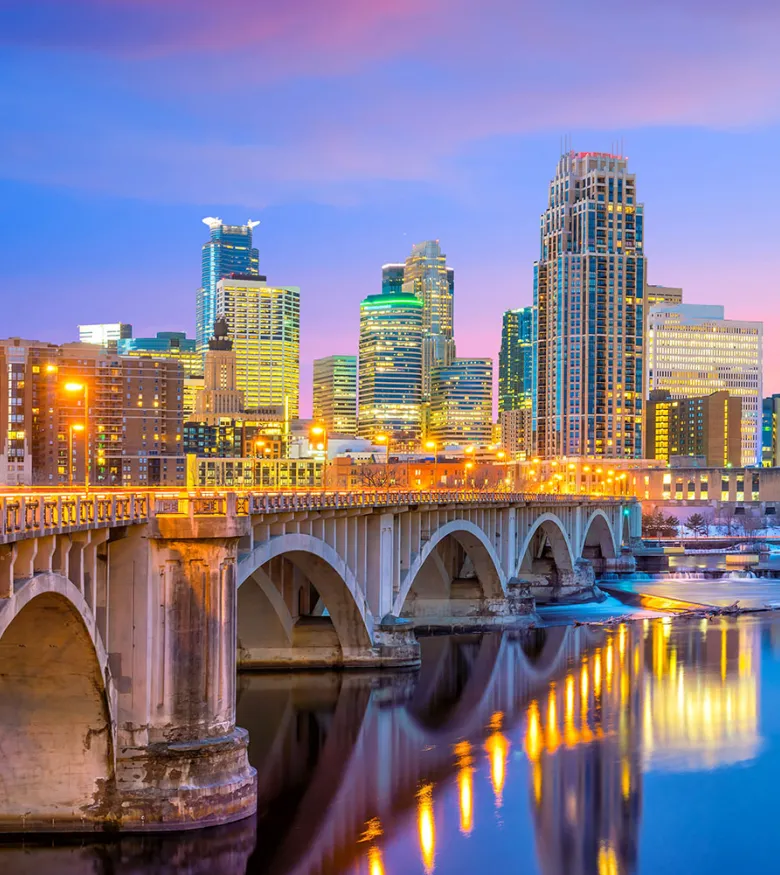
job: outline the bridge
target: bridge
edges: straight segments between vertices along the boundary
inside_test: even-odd
[[[639,506],[629,499],[472,492],[229,493],[173,494],[162,492],[3,495],[0,507],[0,831],[113,829],[144,831],[188,828],[240,820],[256,807],[256,776],[247,758],[247,733],[236,726],[236,668],[331,666],[402,668],[420,662],[414,628],[478,629],[521,625],[532,614],[534,601],[591,593],[596,573],[631,569],[630,542],[641,534]]]

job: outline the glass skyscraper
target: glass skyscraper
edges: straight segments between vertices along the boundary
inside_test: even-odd
[[[387,433],[395,440],[411,444],[419,441],[421,430],[423,308],[423,301],[414,294],[382,294],[369,296],[361,302],[358,371],[358,434],[371,440],[379,433]]]
[[[644,335],[646,263],[644,252],[643,205],[637,202],[635,175],[629,172],[626,157],[598,152],[569,152],[561,156],[554,179],[550,184],[548,209],[541,215],[540,256],[534,267],[534,382],[533,425],[536,454],[548,459],[565,455],[641,458],[643,453],[643,404],[645,365]]]
[[[526,307],[506,311],[503,316],[501,346],[499,354],[498,389],[499,394],[498,403],[499,412],[530,408],[532,403],[533,387],[533,307]]]
[[[383,265],[382,270],[382,294],[397,294],[402,292],[405,266],[403,263],[392,263]]]
[[[205,354],[217,316],[216,303],[217,284],[220,279],[232,273],[238,273],[251,276],[259,276],[259,257],[258,250],[252,246],[252,231],[260,223],[250,220],[244,225],[225,225],[220,218],[208,217],[202,220],[210,228],[210,240],[202,246],[202,282],[197,294],[196,323],[196,344],[199,352]]]
[[[216,299],[217,315],[226,321],[228,336],[232,341],[235,358],[236,388],[244,393],[245,410],[250,411],[261,407],[286,405],[289,418],[297,418],[299,414],[300,293],[298,287],[269,287],[263,278],[241,274],[234,274],[218,280]]]
[[[432,375],[432,392],[428,428],[428,435],[440,445],[459,444],[487,445],[491,442],[493,407],[493,360],[488,358],[455,358],[449,365],[434,367]]]
[[[185,379],[203,375],[203,360],[196,350],[196,341],[191,338],[187,338],[185,332],[158,332],[156,337],[121,339],[117,341],[117,351],[121,355],[167,359],[181,362]]]
[[[414,244],[411,255],[406,259],[404,271],[403,293],[414,294],[423,304],[422,392],[424,400],[429,400],[431,393],[432,371],[434,367],[449,365],[455,356],[454,327],[454,271],[446,266],[446,256],[442,253],[438,240]]]

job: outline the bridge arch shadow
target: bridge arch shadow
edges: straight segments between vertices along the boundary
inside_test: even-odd
[[[609,521],[603,511],[597,510],[591,514],[586,524],[581,555],[590,561],[597,574],[604,571],[606,560],[615,558],[618,554],[619,546],[616,546],[613,531]]]
[[[472,603],[476,600],[502,598],[505,592],[506,582],[499,558],[493,545],[483,530],[468,520],[453,520],[441,526],[425,541],[419,553],[412,561],[394,601],[394,614],[423,620],[426,615],[445,615],[454,609],[457,615],[458,603]]]
[[[559,585],[572,575],[576,557],[566,530],[559,518],[547,512],[537,519],[527,534],[520,548],[519,574],[542,575],[551,586]]]
[[[56,820],[65,829],[93,829],[93,821],[104,820],[101,800],[109,800],[114,777],[114,725],[111,717],[112,690],[105,651],[95,632],[87,606],[77,587],[61,576],[48,573],[34,578],[0,608],[0,801],[0,830],[44,829]],[[35,811],[35,822],[25,815]]]
[[[314,666],[360,664],[372,648],[373,617],[351,571],[332,547],[310,535],[289,534],[277,537],[257,548],[239,561],[238,622],[238,644],[239,664],[242,668],[284,666],[289,664]]]

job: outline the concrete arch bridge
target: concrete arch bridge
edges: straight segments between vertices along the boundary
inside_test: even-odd
[[[639,505],[627,499],[593,499],[499,493],[197,494],[112,492],[85,497],[69,493],[0,496],[0,830],[152,830],[181,829],[239,820],[256,809],[256,776],[247,759],[247,735],[235,722],[237,655],[247,666],[290,665],[414,666],[420,661],[413,626],[485,626],[515,624],[533,610],[533,598],[585,593],[593,584],[594,570],[629,568],[628,544],[639,535]]]

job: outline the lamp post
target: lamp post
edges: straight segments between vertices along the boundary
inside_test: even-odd
[[[466,487],[468,488],[468,472],[474,468],[474,462],[469,460],[465,462],[464,469],[465,467],[465,476],[464,478]],[[473,477],[472,479],[472,489],[473,487]]]
[[[390,438],[389,434],[381,433],[376,435],[374,439],[377,444],[385,444],[385,487],[389,488],[389,460]]]
[[[81,422],[69,425],[68,464],[69,487],[73,488],[73,435],[74,431],[79,432],[84,432],[84,426]],[[85,464],[86,462],[86,451],[85,453]]]
[[[89,457],[89,395],[87,383],[71,382],[66,382],[63,387],[66,392],[73,393],[82,393],[84,400],[84,422],[82,427],[85,434],[84,440],[85,468],[84,484],[85,488],[85,493],[89,491],[90,455]]]
[[[436,478],[437,472],[438,454],[437,445],[435,441],[426,441],[425,448],[433,451],[434,455],[433,485],[433,489],[437,488]]]
[[[327,430],[324,424],[314,424],[310,429],[310,436],[314,436],[315,440],[315,444],[314,448],[319,451],[323,451],[323,467],[322,488],[324,492],[326,487],[327,459]]]

